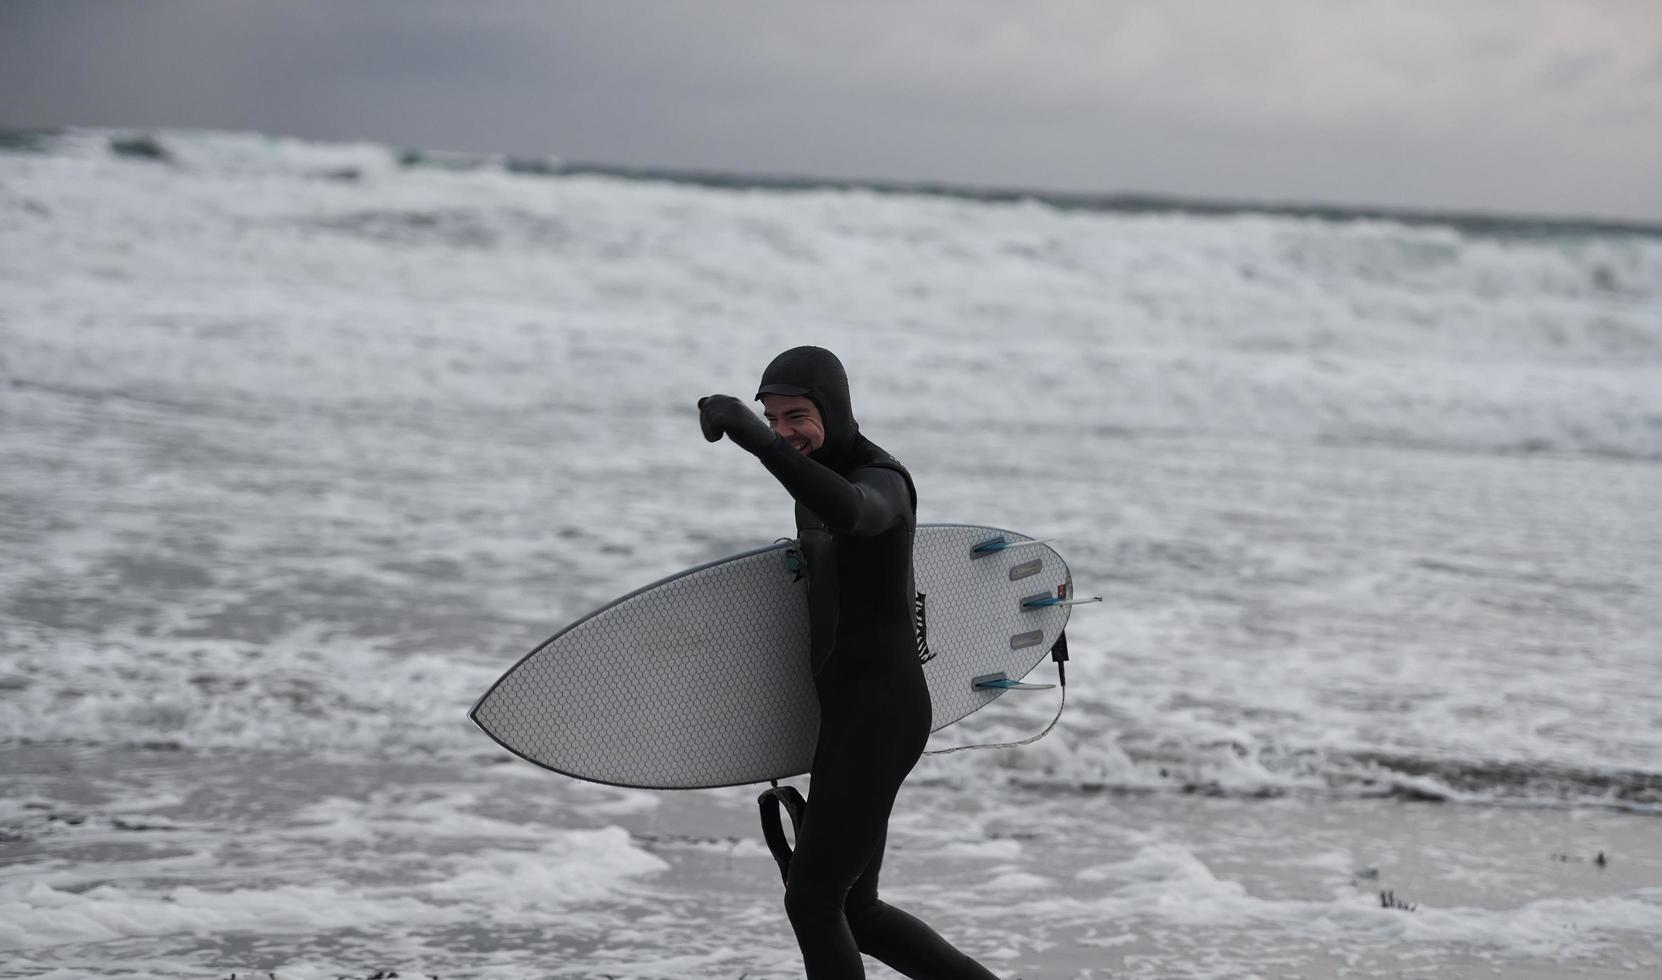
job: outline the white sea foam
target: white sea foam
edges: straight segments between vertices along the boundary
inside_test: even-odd
[[[375,928],[394,923],[429,926],[456,921],[463,913],[409,898],[373,898],[365,893],[318,887],[288,886],[237,891],[206,891],[182,886],[162,895],[135,894],[129,890],[106,886],[75,893],[59,891],[38,883],[6,884],[0,902],[5,924],[0,926],[0,943],[11,949],[71,942],[101,942],[121,938],[199,931],[302,931],[346,927]]]
[[[542,925],[554,917],[630,895],[630,882],[668,868],[662,860],[638,848],[620,827],[552,832],[542,826],[540,846],[514,849],[474,849],[463,855],[436,855],[421,863],[427,868],[398,885],[353,884],[344,880],[317,884],[275,882],[247,888],[175,886],[157,889],[97,885],[84,888],[49,883],[26,868],[14,868],[0,887],[0,948],[14,949],[183,933],[210,934],[312,932],[343,929],[430,928],[463,924],[488,916],[499,925]],[[117,870],[105,865],[98,872],[106,876]],[[174,875],[189,870],[175,865]]]
[[[849,361],[863,427],[913,468],[924,520],[986,522],[1056,538],[1082,589],[1107,601],[1074,613],[1068,711],[1052,736],[1021,750],[964,753],[922,761],[892,822],[900,899],[966,921],[976,954],[1015,967],[1082,936],[1133,974],[1244,975],[1281,955],[1469,952],[1568,962],[1659,931],[1662,896],[1637,884],[1480,903],[1416,892],[1417,912],[1386,908],[1349,875],[1378,856],[1330,840],[1278,856],[1320,887],[1254,880],[1239,840],[1207,850],[1116,813],[1117,801],[1404,798],[1657,808],[1661,525],[1649,518],[1662,491],[1662,238],[1633,234],[1484,235],[1447,226],[1251,215],[1123,214],[852,191],[787,193],[508,173],[497,159],[405,166],[393,148],[161,132],[164,161],[112,154],[110,132],[69,131],[37,153],[0,153],[0,715],[0,748],[31,760],[0,804],[0,845],[15,846],[0,893],[0,939],[43,975],[201,973],[204,963],[258,963],[286,977],[340,976],[340,949],[498,976],[725,976],[797,973],[770,863],[729,821],[755,817],[750,791],[674,797],[563,782],[502,758],[464,713],[500,670],[574,616],[677,569],[790,533],[790,504],[744,455],[700,440],[690,407],[713,389],[745,394],[769,356],[796,342],[825,343]],[[934,746],[1015,740],[1044,727],[1056,705],[1054,692],[1008,696],[934,738]],[[1515,882],[1503,864],[1453,856],[1466,881]],[[908,861],[931,861],[939,884],[905,883]],[[279,955],[247,936],[314,936]],[[1594,847],[1539,845],[1588,869]],[[388,935],[398,956],[349,937]],[[1087,842],[1074,860],[1057,843],[1075,833]]]
[[[11,202],[46,209],[17,225],[14,277],[32,288],[14,303],[12,377],[129,392],[253,393],[317,405],[364,402],[529,407],[556,390],[569,404],[661,408],[681,403],[676,383],[736,383],[788,337],[826,333],[853,351],[907,328],[861,376],[872,417],[938,412],[942,423],[1050,424],[1058,402],[1099,426],[1394,440],[1472,448],[1534,448],[1662,456],[1653,381],[1662,351],[1652,315],[1662,301],[1662,242],[1646,238],[1503,240],[1380,222],[1078,214],[1033,207],[833,192],[788,195],[727,192],[591,178],[539,179],[487,171],[459,174],[392,168],[385,150],[177,134],[177,167],[89,156],[8,157]],[[349,184],[298,180],[291,159],[379,159],[371,175]],[[916,396],[958,390],[962,372],[995,370],[1011,384],[984,386],[974,404]],[[50,303],[54,288],[96,281],[98,292],[76,291],[76,325],[67,337]],[[64,216],[95,206],[104,219],[96,229],[64,228]],[[662,378],[666,385],[618,387],[618,376]],[[307,303],[292,303],[290,283],[305,283]],[[423,262],[419,280],[400,272]]]
[[[993,521],[1060,536],[1084,588],[1110,592],[1108,617],[1081,611],[1077,706],[1053,741],[1022,754],[929,763],[932,772],[993,764],[1077,782],[1138,786],[1190,783],[1243,792],[1369,780],[1382,755],[1644,769],[1662,745],[1631,685],[1659,626],[1644,606],[1649,530],[1614,528],[1655,490],[1651,470],[1545,461],[1524,470],[1464,453],[1526,450],[1662,459],[1662,240],[1636,236],[1481,237],[1444,227],[1255,216],[1122,215],[863,192],[757,193],[474,169],[402,168],[393,150],[228,134],[160,133],[168,163],[110,155],[111,134],[74,130],[41,155],[6,154],[5,399],[9,547],[28,560],[8,565],[4,736],[218,746],[467,752],[477,739],[459,714],[504,663],[584,609],[677,568],[788,532],[789,511],[740,458],[688,437],[687,405],[711,388],[741,389],[779,346],[819,339],[852,362],[865,424],[917,471],[927,519]],[[1015,738],[1037,729],[1044,709],[1031,700],[942,736],[947,742]],[[1449,494],[1497,495],[1539,542],[1514,556],[1491,506]],[[1563,648],[1589,652],[1550,686],[1517,664],[1561,661]],[[1442,771],[1383,777],[1453,795],[1465,791]],[[1533,706],[1521,726],[1493,697]],[[1505,639],[1531,606],[1528,642]]]

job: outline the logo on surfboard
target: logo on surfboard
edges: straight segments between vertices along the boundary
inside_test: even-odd
[[[926,593],[917,592],[915,602],[915,630],[918,660],[920,665],[928,663],[934,656],[927,645]]]

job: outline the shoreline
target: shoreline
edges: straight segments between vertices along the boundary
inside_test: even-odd
[[[323,761],[295,754],[58,750],[0,746],[0,761],[15,777],[0,801],[0,906],[15,926],[1,938],[15,964],[0,976],[136,976],[182,968],[306,980],[396,971],[405,976],[599,978],[787,978],[801,975],[775,866],[760,840],[753,787],[673,792],[626,791],[558,778],[527,766]],[[1599,808],[1531,808],[1373,799],[1204,797],[1172,794],[1071,794],[918,782],[904,787],[893,818],[882,886],[885,900],[914,912],[1003,977],[1088,979],[1100,977],[1618,977],[1646,975],[1662,965],[1662,819]],[[896,975],[869,963],[871,977]]]

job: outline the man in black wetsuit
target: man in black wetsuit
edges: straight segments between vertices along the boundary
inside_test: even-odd
[[[847,377],[835,354],[818,347],[797,347],[776,357],[765,371],[756,398],[764,403],[766,423],[732,395],[713,395],[699,400],[702,433],[712,443],[725,436],[757,457],[794,498],[798,538],[808,571],[812,667],[821,710],[809,805],[790,865],[784,904],[802,952],[809,980],[864,978],[863,951],[909,977],[933,980],[995,980],[995,976],[911,915],[878,900],[877,886],[889,815],[899,787],[922,753],[930,729],[931,704],[915,641],[912,550],[916,524],[916,494],[909,474],[899,462],[861,435],[851,410]]]

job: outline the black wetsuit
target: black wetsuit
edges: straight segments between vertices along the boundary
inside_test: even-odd
[[[936,980],[992,980],[995,976],[912,916],[877,899],[877,887],[889,815],[902,782],[922,753],[931,725],[931,703],[916,646],[912,557],[917,502],[910,475],[894,458],[860,435],[850,408],[846,374],[832,353],[808,346],[785,352],[767,368],[759,394],[807,395],[820,408],[826,441],[811,454],[800,453],[777,434],[756,432],[728,406],[726,434],[751,451],[795,498],[799,540],[808,569],[812,660],[821,713],[809,804],[789,869],[785,906],[802,952],[809,980],[841,980],[865,976],[860,953],[870,954],[908,977]]]

